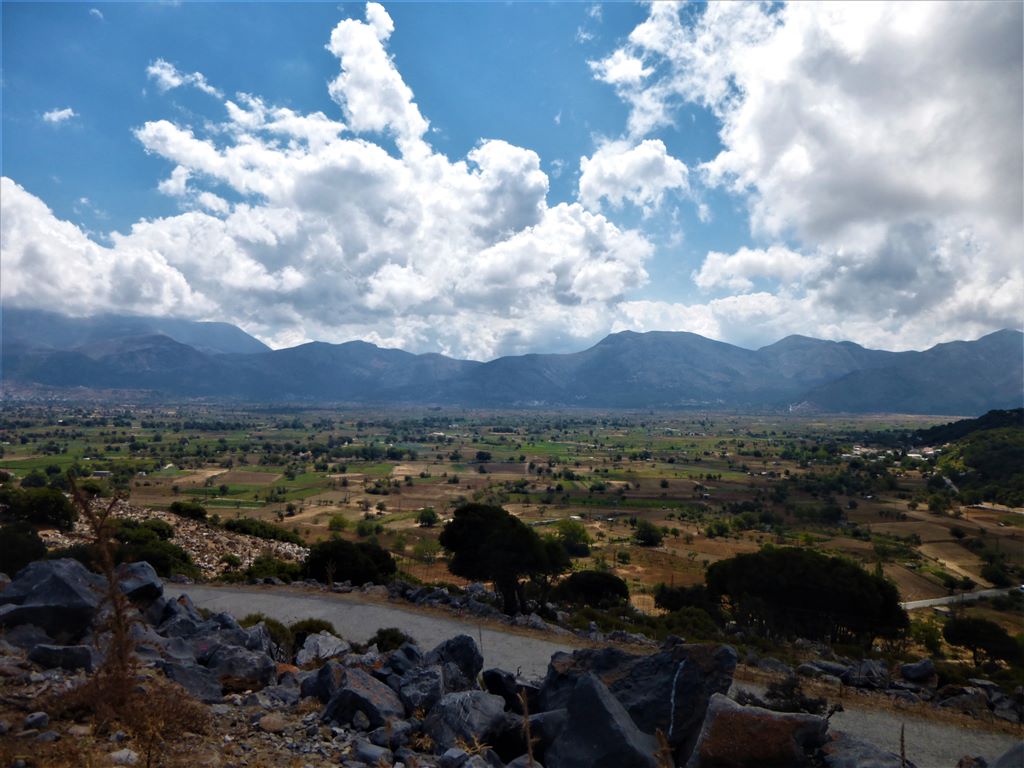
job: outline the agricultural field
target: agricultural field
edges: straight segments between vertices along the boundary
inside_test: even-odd
[[[907,601],[992,585],[994,558],[1010,576],[1024,565],[1024,510],[998,505],[961,506],[936,469],[938,452],[909,456],[898,436],[940,421],[921,417],[855,417],[747,416],[709,413],[561,414],[536,412],[500,413],[436,410],[380,412],[177,408],[118,410],[22,407],[0,413],[0,468],[23,482],[64,486],[67,470],[105,493],[125,493],[133,505],[164,511],[177,501],[198,501],[215,522],[252,518],[279,525],[309,544],[331,536],[373,538],[400,558],[402,569],[418,578],[447,580],[437,536],[451,509],[468,500],[501,505],[543,534],[575,541],[573,568],[610,570],[628,582],[636,606],[653,610],[652,588],[659,583],[682,586],[701,583],[710,563],[769,545],[794,545],[848,557],[894,581]],[[436,524],[421,525],[425,508],[437,512]]]

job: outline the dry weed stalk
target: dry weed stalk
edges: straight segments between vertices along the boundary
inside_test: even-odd
[[[540,740],[532,737],[527,692],[524,690],[519,690],[518,697],[523,713],[523,731],[526,743],[528,764],[529,768],[534,768],[535,762],[533,751],[534,745]]]
[[[655,761],[658,768],[675,768],[675,764],[671,747],[665,734],[659,727],[655,734],[658,748],[654,755]]]

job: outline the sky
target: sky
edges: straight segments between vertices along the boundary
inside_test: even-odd
[[[688,331],[753,349],[796,333],[900,351],[1024,325],[1023,5],[1019,3],[383,3],[3,3],[0,87],[0,298],[5,306],[43,308],[77,316],[114,312],[231,322],[274,347],[361,339],[391,347],[483,360],[509,354],[577,351],[617,331]]]

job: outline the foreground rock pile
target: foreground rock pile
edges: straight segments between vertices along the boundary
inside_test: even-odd
[[[243,629],[230,614],[203,615],[186,596],[173,601],[164,597],[160,580],[145,562],[121,568],[119,586],[135,605],[134,644],[143,674],[165,676],[207,706],[215,735],[184,739],[189,765],[414,766],[445,768],[525,767],[586,768],[752,766],[901,766],[900,758],[829,730],[825,718],[740,705],[726,697],[738,659],[729,646],[691,645],[672,639],[650,655],[634,655],[613,647],[554,654],[544,680],[526,681],[502,669],[486,669],[474,639],[458,635],[429,650],[410,643],[385,653],[372,646],[362,651],[325,632],[308,636],[293,658],[276,645],[264,623]],[[38,707],[42,691],[70,691],[103,661],[96,635],[105,583],[74,560],[33,562],[0,593],[0,676],[24,684],[20,715],[0,721],[0,746],[24,747],[18,765],[45,765],[40,756],[48,746],[78,739],[97,745],[89,723],[56,723]],[[141,751],[134,735],[114,732],[100,748],[108,765],[136,765]]]

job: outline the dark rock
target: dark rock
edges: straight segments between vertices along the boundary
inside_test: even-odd
[[[981,689],[986,695],[990,703],[999,697],[1003,695],[999,685],[990,680],[977,678],[970,678],[968,681],[971,686]]]
[[[389,749],[374,744],[364,739],[357,739],[353,744],[353,753],[356,758],[364,763],[374,766],[389,765],[393,764],[394,758],[392,753]]]
[[[939,706],[957,711],[977,717],[988,710],[988,698],[983,690],[971,687],[965,688],[962,693],[940,700]]]
[[[38,711],[28,714],[24,719],[22,727],[23,730],[36,730],[45,728],[49,725],[50,719],[47,713],[42,711]]]
[[[469,754],[460,748],[453,747],[444,751],[438,758],[438,764],[439,768],[461,768],[469,758]]]
[[[578,679],[567,703],[568,720],[560,734],[545,754],[545,763],[550,768],[654,768],[657,743],[653,737],[640,731],[621,704],[595,674],[587,673]]]
[[[226,691],[239,691],[249,689],[257,690],[276,682],[276,663],[264,653],[233,646],[221,646],[216,648],[210,656],[206,666],[218,679]]]
[[[442,667],[435,665],[418,667],[408,672],[401,678],[399,686],[399,694],[406,707],[411,711],[419,709],[428,710],[445,694],[444,673]]]
[[[834,661],[818,659],[808,663],[816,668],[824,675],[831,675],[841,679],[848,672],[848,665]]]
[[[1024,741],[1019,741],[1016,745],[1010,748],[1007,752],[1002,755],[993,763],[992,768],[1020,768],[1024,763]]]
[[[6,631],[3,635],[3,639],[10,645],[23,650],[29,650],[37,645],[44,644],[53,644],[53,638],[46,631],[41,628],[31,624],[22,624]]]
[[[882,749],[874,745],[841,732],[832,732],[822,750],[824,765],[828,768],[916,768],[910,761],[901,761],[900,756]]]
[[[85,634],[97,613],[106,584],[103,578],[90,572],[78,560],[66,559],[36,561],[26,566],[0,595],[0,601],[6,604],[0,606],[0,627],[13,627],[23,624],[32,624],[41,628],[59,641],[76,640]]]
[[[764,657],[756,660],[755,663],[756,668],[770,672],[783,674],[787,676],[793,675],[793,670],[790,666],[775,658],[771,657]]]
[[[94,666],[93,651],[91,647],[82,645],[70,646],[64,646],[41,644],[34,647],[28,655],[29,659],[47,669],[59,668],[67,670],[73,670],[82,669],[88,672],[92,671]]]
[[[506,708],[518,714],[523,714],[523,709],[520,694],[525,693],[527,698],[527,710],[531,712],[537,711],[537,698],[539,694],[539,689],[536,685],[518,679],[510,673],[500,669],[494,668],[482,672],[483,686],[488,692],[502,697],[506,704]]]
[[[914,663],[908,663],[900,665],[900,673],[903,679],[913,682],[924,683],[931,679],[935,674],[935,667],[933,662],[930,658],[926,658]]]
[[[568,720],[568,713],[566,709],[556,709],[529,716],[531,738],[535,741],[533,754],[541,760],[545,759],[546,753],[564,729]]]
[[[451,692],[476,687],[477,677],[483,668],[483,657],[475,641],[467,635],[460,635],[441,643],[424,657],[424,663],[428,665],[436,664],[443,667],[446,691]]]
[[[117,567],[118,584],[122,592],[134,603],[141,605],[147,605],[163,595],[163,583],[151,565],[144,562],[125,563]]]
[[[223,694],[222,686],[216,675],[211,671],[192,662],[158,661],[156,665],[165,675],[171,681],[179,685],[194,698],[205,703],[215,703],[221,701]]]
[[[324,631],[316,634],[307,635],[302,648],[297,654],[295,660],[297,665],[302,666],[315,663],[319,663],[348,653],[352,649],[348,643],[328,632]]]
[[[41,743],[53,743],[60,740],[61,736],[58,732],[51,730],[38,734],[34,740]]]
[[[1008,696],[1004,695],[997,698],[991,702],[992,710],[994,716],[1002,720],[1013,723],[1019,723],[1024,722],[1024,705],[1018,696]]]
[[[810,764],[811,754],[826,741],[827,720],[813,715],[790,713],[781,713],[757,707],[743,707],[722,694],[715,694],[711,698],[697,742],[687,764],[687,768],[791,768]]]
[[[870,659],[863,659],[850,666],[841,677],[843,683],[854,687],[879,690],[887,688],[889,684],[889,672],[884,662]]]
[[[541,763],[535,758],[531,761],[528,754],[524,754],[514,759],[506,764],[505,768],[544,768],[543,764]]]
[[[432,738],[437,750],[443,751],[457,745],[460,740],[465,744],[488,743],[505,727],[504,704],[502,698],[477,690],[449,693],[442,697],[432,709],[423,725],[424,732]]]
[[[342,685],[345,679],[345,667],[338,662],[331,660],[324,665],[314,674],[303,679],[300,685],[300,691],[302,698],[314,696],[323,703],[327,703]]]
[[[413,731],[412,724],[404,720],[398,720],[376,729],[369,734],[368,738],[374,744],[396,750],[408,744]]]
[[[402,719],[406,713],[401,701],[393,690],[363,670],[356,668],[344,669],[341,684],[329,701],[323,715],[323,720],[341,723],[351,722],[354,715],[361,711],[369,721],[369,727],[375,728],[384,725],[389,719]]]
[[[661,729],[678,755],[689,755],[712,694],[728,692],[737,660],[736,651],[728,646],[676,644],[650,656],[637,656],[612,648],[579,650],[571,654],[562,652],[553,655],[538,698],[538,706],[541,711],[565,707],[577,681],[588,672],[596,674],[628,712],[640,730],[649,734]]]
[[[387,663],[394,673],[400,676],[420,665],[423,659],[423,655],[417,644],[407,642],[389,654],[387,659]]]

